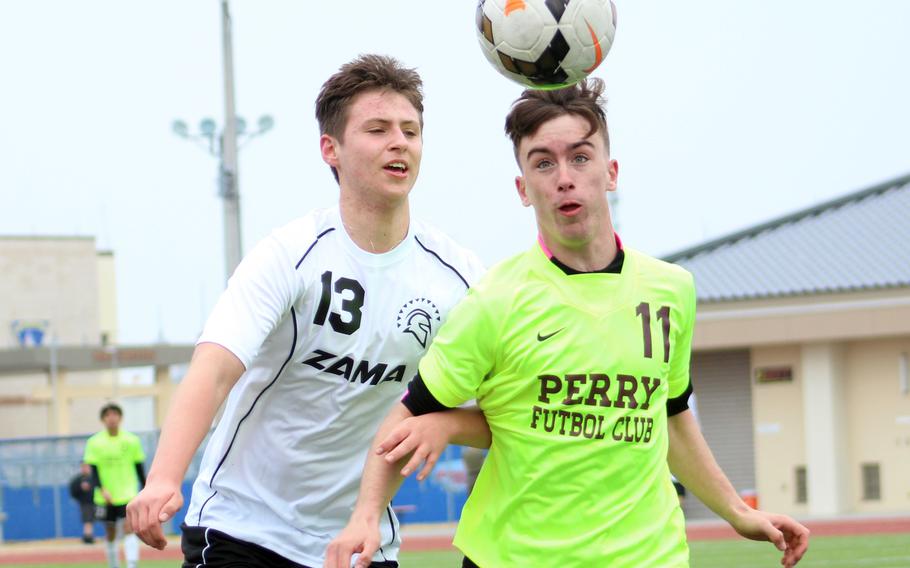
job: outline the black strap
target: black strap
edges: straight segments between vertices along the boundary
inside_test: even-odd
[[[418,416],[434,412],[444,411],[451,409],[438,401],[429,390],[418,371],[416,376],[410,382],[408,386],[408,390],[402,402],[414,416]]]
[[[688,401],[693,392],[691,379],[685,391],[677,397],[668,399],[666,406],[667,408],[667,416],[670,417],[680,413],[688,409],[689,408]]]

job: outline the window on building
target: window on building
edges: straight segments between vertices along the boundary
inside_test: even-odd
[[[862,488],[863,500],[868,501],[881,500],[880,470],[880,464],[876,463],[866,463],[861,465],[862,473]]]
[[[807,472],[805,466],[797,466],[795,469],[795,502],[798,504],[803,504],[807,503]]]

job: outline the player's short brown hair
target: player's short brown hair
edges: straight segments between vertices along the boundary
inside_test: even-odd
[[[328,134],[341,140],[347,119],[347,112],[354,97],[366,91],[387,89],[403,95],[418,111],[422,127],[423,102],[422,81],[415,70],[403,67],[399,61],[389,56],[368,54],[362,55],[344,65],[324,83],[316,101],[316,117],[319,124],[321,134]]]
[[[554,90],[542,90],[526,89],[514,103],[505,121],[505,133],[512,140],[516,161],[518,157],[518,148],[521,140],[534,134],[546,122],[564,115],[576,115],[586,120],[590,124],[589,137],[599,130],[603,135],[607,152],[611,151],[605,111],[606,100],[603,96],[604,82],[598,78],[584,80],[572,86]]]

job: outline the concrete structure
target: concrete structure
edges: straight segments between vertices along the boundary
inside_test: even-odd
[[[98,252],[92,237],[0,237],[0,322],[8,326],[9,334],[0,333],[0,437],[43,436],[93,432],[99,428],[97,411],[106,400],[117,400],[128,409],[140,404],[150,408],[149,429],[160,425],[174,386],[169,366],[189,362],[192,346],[118,346],[115,270],[113,253],[104,251]],[[118,372],[121,367],[154,367],[154,379],[150,385],[123,385]]]
[[[800,516],[824,517],[853,513],[905,513],[910,511],[910,387],[907,368],[910,349],[910,176],[906,176],[670,256],[695,274],[699,308],[694,340],[693,375],[705,437],[739,489],[756,489],[761,507]],[[707,516],[701,504],[686,504],[691,517]],[[755,456],[753,471],[739,471],[745,455]]]

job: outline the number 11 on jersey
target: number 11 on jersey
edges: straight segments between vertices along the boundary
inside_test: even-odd
[[[636,309],[636,314],[642,318],[642,324],[644,351],[644,357],[649,358],[653,357],[652,339],[651,330],[651,308],[649,302],[641,302]],[[669,306],[662,306],[656,312],[657,318],[661,323],[661,327],[663,340],[664,354],[663,361],[668,364],[670,356],[670,310]]]

